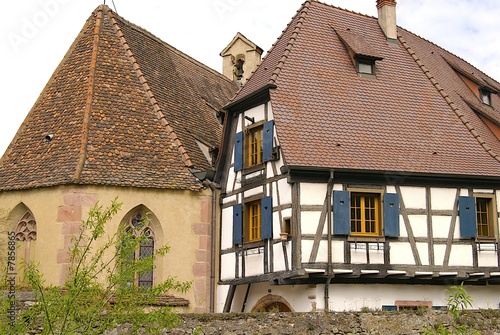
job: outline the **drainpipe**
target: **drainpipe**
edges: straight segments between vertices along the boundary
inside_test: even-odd
[[[332,240],[332,195],[333,189],[334,171],[333,168],[330,172],[330,176],[328,180],[327,187],[327,244],[328,257],[326,271],[327,277],[325,285],[324,294],[325,312],[329,312],[329,288],[331,280],[333,276],[331,267],[332,261],[332,248],[331,244]]]
[[[205,180],[203,183],[211,189],[212,193],[212,215],[211,222],[212,220],[211,231],[211,242],[210,265],[210,284],[209,297],[210,301],[209,303],[210,313],[214,313],[215,309],[215,268],[216,236],[216,208],[217,193],[220,188],[218,184],[209,180]]]

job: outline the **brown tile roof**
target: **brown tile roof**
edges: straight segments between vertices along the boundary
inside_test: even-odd
[[[32,108],[0,162],[0,190],[21,189],[67,184],[84,184],[183,189],[198,189],[202,187],[189,172],[189,166],[203,171],[211,167],[195,140],[214,147],[219,145],[221,129],[215,114],[236,93],[236,86],[225,77],[172,47],[141,28],[128,22],[102,4],[92,14]],[[47,143],[44,137],[53,133],[53,140]]]
[[[498,120],[500,105],[498,93],[492,96],[492,107],[484,106],[447,62],[457,63],[466,71],[486,82],[491,87],[499,87],[498,83],[456,56],[421,38],[399,28],[399,45],[389,45],[375,18],[347,11],[315,1],[306,1],[248,82],[237,94],[227,108],[233,111],[256,91],[273,84],[269,90],[276,131],[285,161],[290,166],[399,172],[500,177],[500,142],[469,106],[467,100],[476,101],[485,116],[491,113],[491,120]],[[384,59],[376,62],[376,78],[367,78],[358,76],[344,44],[334,31],[348,31],[361,37]]]

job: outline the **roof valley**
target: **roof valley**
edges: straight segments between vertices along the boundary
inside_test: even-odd
[[[88,90],[85,104],[83,124],[82,125],[82,137],[79,158],[73,178],[77,182],[80,180],[87,155],[88,138],[90,117],[92,110],[92,103],[94,91],[95,75],[98,55],[100,34],[102,26],[103,6],[100,6],[98,10],[93,35],[93,43],[91,60],[89,72],[88,86]]]
[[[456,115],[482,147],[491,157],[500,162],[500,155],[492,150],[482,138],[467,119],[466,119],[464,114],[460,112],[460,110],[453,102],[450,97],[440,85],[423,63],[416,54],[416,52],[412,49],[404,38],[400,35],[398,35],[398,39],[404,48],[409,54],[432,84],[450,107]]]
[[[166,118],[157,101],[134,55],[121,29],[111,11],[108,11],[109,16],[119,38],[121,43],[126,51],[126,55],[130,60],[139,79],[144,88],[145,92],[153,107],[156,115],[167,131],[170,138],[177,148],[178,151],[181,156],[182,160],[186,167],[192,167],[193,164],[183,144]]]

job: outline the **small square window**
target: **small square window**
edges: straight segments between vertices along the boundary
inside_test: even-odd
[[[480,95],[480,99],[483,103],[487,105],[491,105],[491,93],[486,89],[483,88],[479,90]]]
[[[364,74],[374,74],[374,64],[365,60],[359,61],[358,62],[358,72]]]

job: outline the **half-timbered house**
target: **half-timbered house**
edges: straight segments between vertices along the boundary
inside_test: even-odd
[[[500,83],[452,53],[396,25],[395,0],[378,0],[378,19],[351,12],[315,1],[306,1],[273,46],[255,73],[226,107],[227,114],[216,179],[221,185],[220,274],[219,311],[291,310],[295,311],[417,308],[421,306],[438,307],[446,304],[445,289],[450,285],[464,283],[477,308],[499,308],[500,258],[498,248],[498,222],[500,201]]]

